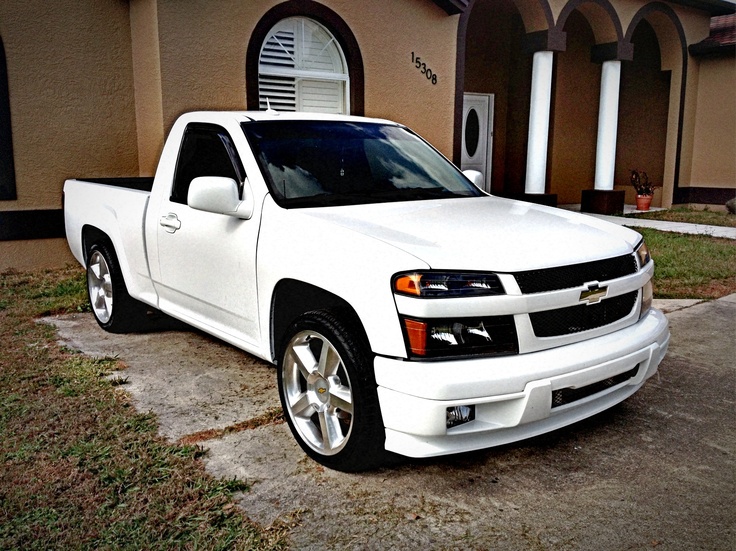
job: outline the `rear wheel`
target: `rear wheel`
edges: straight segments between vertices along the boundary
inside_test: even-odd
[[[299,318],[289,330],[278,371],[279,389],[285,416],[293,434],[304,451],[311,457],[327,467],[343,471],[357,471],[378,467],[383,459],[385,437],[378,402],[371,355],[363,339],[328,312],[311,312]]]
[[[87,265],[87,281],[89,300],[92,311],[99,325],[107,331],[115,333],[122,333],[134,331],[140,328],[146,316],[146,310],[143,304],[135,300],[128,294],[114,250],[111,245],[104,243],[96,243],[90,248]]]

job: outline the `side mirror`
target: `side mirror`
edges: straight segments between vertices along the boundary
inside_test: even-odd
[[[193,179],[189,188],[187,200],[188,204],[191,208],[208,212],[233,216],[242,219],[250,219],[253,213],[253,197],[250,191],[247,180],[243,190],[243,200],[239,198],[238,183],[231,178],[208,176]]]
[[[484,185],[485,183],[483,174],[481,172],[474,170],[463,170],[463,175],[469,180],[477,187],[482,190],[484,189]]]

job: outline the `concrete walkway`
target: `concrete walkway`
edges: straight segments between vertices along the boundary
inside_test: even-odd
[[[695,234],[708,235],[721,238],[736,239],[736,228],[717,226],[662,221],[632,218],[625,218],[617,216],[595,215],[591,215],[611,222],[630,227],[642,227],[656,229],[662,231],[690,234]]]
[[[650,228],[662,231],[689,234],[709,235],[715,237],[732,239],[736,239],[736,228],[696,224],[652,220],[641,218],[626,218],[619,216],[614,216],[583,213],[617,224],[629,227],[639,227]],[[579,211],[579,205],[561,205],[560,208]],[[626,204],[624,214],[630,214],[636,212],[632,206]],[[651,209],[654,210],[665,210],[663,209]]]

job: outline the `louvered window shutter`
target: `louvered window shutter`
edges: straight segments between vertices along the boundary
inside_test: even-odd
[[[261,109],[271,108],[282,111],[304,111],[349,114],[348,95],[349,79],[345,61],[339,45],[332,35],[322,26],[306,18],[288,18],[278,23],[269,33],[262,47],[259,62],[259,96]]]

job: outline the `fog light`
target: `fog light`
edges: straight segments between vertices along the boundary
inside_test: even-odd
[[[452,428],[471,421],[475,419],[475,406],[455,406],[446,408],[446,428]]]

